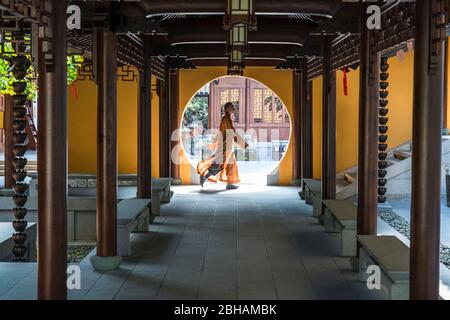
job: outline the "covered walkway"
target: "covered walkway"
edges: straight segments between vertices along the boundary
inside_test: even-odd
[[[133,256],[124,260],[120,269],[103,274],[93,270],[88,258],[81,262],[82,290],[68,290],[68,299],[278,299],[385,299],[379,290],[368,291],[365,283],[359,281],[357,273],[353,272],[348,258],[339,257],[339,239],[326,232],[312,215],[312,208],[297,199],[298,189],[293,187],[266,187],[244,186],[237,191],[215,192],[215,185],[203,193],[198,186],[174,187],[176,193],[171,203],[162,207],[162,213],[150,227],[151,233],[133,234]],[[7,267],[3,265],[0,271],[1,280],[15,271],[6,283],[2,281],[0,285],[0,299],[36,299],[36,293],[36,278],[35,264],[11,264]]]

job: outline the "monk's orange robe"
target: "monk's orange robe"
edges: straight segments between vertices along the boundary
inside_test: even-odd
[[[216,182],[220,181],[229,184],[234,184],[240,182],[236,160],[233,148],[235,142],[237,142],[240,147],[245,148],[245,140],[236,133],[231,117],[226,113],[221,120],[219,129],[213,143],[208,146],[212,151],[214,155],[200,162],[197,166],[197,174],[204,176],[208,173],[208,171],[214,174],[218,171],[216,175],[211,176],[207,179],[212,182]]]

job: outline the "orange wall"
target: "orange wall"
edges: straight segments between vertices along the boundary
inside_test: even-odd
[[[404,61],[400,61],[395,57],[389,59],[389,89],[388,87],[389,94],[388,98],[389,102],[388,107],[389,111],[388,115],[389,119],[388,126],[389,126],[388,137],[388,148],[391,149],[400,145],[412,139],[412,108],[413,102],[414,52],[406,53]]]
[[[388,144],[390,150],[412,139],[412,109],[413,87],[413,67],[414,53],[406,53],[404,61],[400,61],[395,57],[389,59],[389,105],[389,119]],[[359,69],[353,70],[347,74],[348,96],[343,95],[343,75],[342,71],[337,71],[336,106],[337,110],[336,121],[336,172],[341,172],[356,165],[358,154],[358,127],[359,93]],[[313,176],[318,179],[321,177],[322,133],[322,76],[313,80]]]
[[[151,114],[152,120],[152,155],[151,153],[152,161],[152,177],[159,177],[159,98],[156,92],[156,77],[152,77],[152,116]]]
[[[359,113],[359,69],[348,72],[347,75],[347,96],[344,95],[343,86],[343,71],[336,71],[336,106],[337,110],[336,117],[336,141],[337,145],[336,152],[336,171],[340,172],[352,167],[357,163],[358,153],[358,125],[359,121],[358,117]]]
[[[96,123],[97,113],[96,109],[97,101],[97,88],[94,82],[90,81],[77,81],[76,84],[78,95],[76,99],[68,89],[68,141],[69,173],[96,173]],[[138,79],[132,82],[122,81],[118,81],[118,170],[120,174],[125,174],[136,173],[137,163],[137,96]],[[152,157],[159,159],[159,154],[158,140],[159,138],[159,127],[158,100],[155,92],[152,92],[154,98],[152,101],[152,140],[155,151],[152,153]],[[158,166],[158,161],[155,161],[152,170],[153,174]]]
[[[359,86],[359,70],[347,72],[347,88],[348,86],[347,96],[344,95],[343,88],[343,73],[340,71],[336,72],[336,167],[338,173],[355,165],[357,161],[358,131]],[[313,176],[317,179],[321,178],[322,162],[322,76],[313,80]]]
[[[312,105],[313,117],[312,115],[313,123],[313,176],[316,180],[321,178],[322,154],[322,83],[323,85],[322,77],[317,77],[312,82]]]
[[[446,56],[447,62],[447,68],[445,78],[446,76],[446,83],[447,87],[445,88],[447,92],[446,100],[447,112],[446,124],[445,128],[450,129],[450,74],[449,69],[450,69],[448,65],[450,62],[450,36],[447,41],[447,58]]]
[[[292,71],[280,71],[276,70],[272,67],[246,67],[244,76],[254,79],[262,83],[274,91],[278,95],[285,105],[291,117],[291,121],[295,121],[292,118]],[[202,86],[219,77],[226,76],[227,71],[225,67],[207,67],[194,70],[184,70],[180,71],[180,89],[179,93],[180,113],[180,120],[185,107],[193,96]],[[290,144],[288,149],[279,166],[279,183],[283,185],[288,185],[292,178],[292,148]],[[184,159],[183,163],[180,167],[181,179],[183,184],[191,184],[191,165]]]
[[[95,83],[91,81],[78,81],[75,83],[78,93],[77,99],[68,91],[68,169],[69,173],[96,173],[96,124],[97,114],[96,110],[97,90]]]

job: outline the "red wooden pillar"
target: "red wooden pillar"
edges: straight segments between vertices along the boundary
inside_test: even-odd
[[[363,235],[375,235],[377,230],[377,191],[378,161],[377,157],[378,151],[378,113],[379,75],[379,54],[373,53],[370,44],[370,33],[366,26],[365,20],[361,18],[360,68],[359,115],[358,167],[358,198],[357,209],[358,213],[357,226],[357,233]],[[363,11],[363,16],[365,16],[365,9]]]
[[[336,195],[336,90],[336,79],[335,72],[331,70],[331,36],[325,36],[325,43],[323,49],[323,110],[322,114],[323,122],[323,126],[322,130],[323,134],[322,141],[323,141],[322,162],[322,199],[335,199]]]
[[[52,9],[52,18],[49,26],[52,45],[52,59],[44,62],[42,40],[39,40],[39,50],[40,56],[38,60],[39,75],[38,82],[39,92],[38,125],[39,135],[38,166],[39,178],[38,201],[38,299],[66,299],[67,295],[66,275],[67,265],[67,130],[67,67],[66,54],[67,50],[66,41],[66,2],[58,0],[50,1]],[[33,36],[38,36],[37,32],[33,32]]]
[[[293,71],[293,122],[292,120],[293,128],[293,152],[292,175],[294,184],[299,184],[301,180],[301,163],[303,132],[303,127],[302,123],[303,119],[302,108],[302,95],[301,97],[302,90],[301,71],[295,68]]]
[[[311,179],[313,176],[313,156],[312,125],[312,81],[308,81],[307,71],[307,58],[302,58],[301,89],[300,93],[301,99],[301,128],[302,132],[301,151],[301,161],[302,179]],[[305,186],[302,181],[302,189],[303,191]]]
[[[413,116],[413,151],[412,156],[411,233],[410,274],[410,299],[439,299],[439,260],[440,238],[440,188],[441,166],[441,131],[443,96],[443,58],[442,49],[437,51],[435,46],[439,44],[439,39],[435,40],[431,37],[438,34],[434,27],[435,22],[433,8],[439,1],[416,1],[414,73]]]
[[[160,81],[160,93],[161,91],[160,100],[160,177],[171,177],[170,148],[170,139],[171,135],[170,128],[170,82],[169,69],[167,65],[165,74],[164,81]]]
[[[169,160],[171,167],[171,174],[173,184],[181,184],[180,175],[180,167],[178,163],[177,164],[178,159],[172,159],[172,151],[176,149],[177,144],[180,143],[181,136],[175,133],[180,129],[179,112],[179,74],[178,70],[171,70],[169,78],[170,84],[170,137],[170,154]]]
[[[145,41],[144,56],[145,60],[144,65],[144,69],[140,75],[139,89],[138,126],[138,173],[137,198],[151,199],[151,136],[151,67],[150,39],[146,36]]]
[[[97,237],[97,255],[91,258],[92,265],[98,270],[110,270],[118,268],[120,264],[120,259],[117,255],[117,138],[117,34],[100,28],[96,28],[94,34],[96,38],[96,49],[97,69],[98,91],[97,120]],[[105,261],[111,262],[104,269]]]

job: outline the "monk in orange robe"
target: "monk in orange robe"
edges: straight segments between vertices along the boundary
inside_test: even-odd
[[[208,146],[213,152],[212,156],[200,162],[197,166],[197,172],[200,176],[200,183],[202,187],[206,181],[214,182],[217,183],[218,181],[227,183],[226,189],[235,189],[239,188],[235,184],[240,182],[236,160],[233,148],[235,141],[241,148],[246,149],[248,145],[243,138],[236,133],[231,116],[235,110],[233,103],[229,102],[225,104],[225,114],[221,120],[219,130],[213,143]]]

